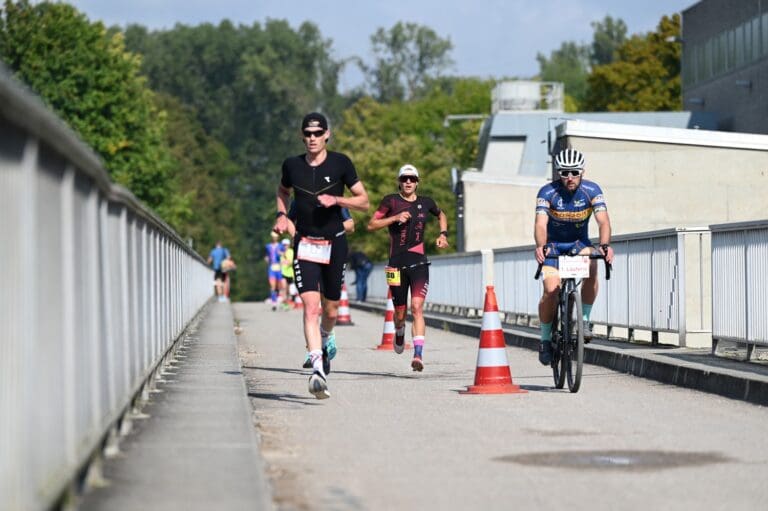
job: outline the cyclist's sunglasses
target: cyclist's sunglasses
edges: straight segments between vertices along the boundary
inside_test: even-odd
[[[403,183],[410,182],[418,183],[419,181],[418,177],[412,176],[404,176],[399,178],[399,182]]]
[[[322,129],[320,130],[311,131],[307,130],[303,130],[303,136],[306,138],[310,138],[313,136],[317,137],[315,138],[320,138],[321,136],[325,134],[326,130]]]
[[[573,177],[577,177],[581,175],[582,174],[582,170],[576,169],[572,169],[574,170],[559,170],[559,174],[561,178],[566,178],[570,176]]]

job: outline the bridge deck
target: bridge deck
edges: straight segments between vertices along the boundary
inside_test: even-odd
[[[190,440],[185,449],[171,447],[195,421],[213,421],[216,414],[187,415],[182,423],[165,422],[162,407],[179,403],[206,402],[208,411],[226,408],[213,404],[243,398],[245,390],[233,384],[220,395],[165,391],[151,407],[146,425],[126,443],[122,457],[107,464],[106,474],[112,485],[91,494],[88,509],[120,509],[104,494],[132,495],[152,508],[173,509],[177,507],[149,504],[183,502],[178,508],[193,509],[196,502],[223,489],[221,479],[200,480],[200,464],[234,479],[225,491],[246,499],[262,499],[260,477],[267,477],[274,505],[279,509],[465,509],[554,508],[565,504],[572,509],[695,509],[708,508],[762,509],[768,498],[768,487],[756,475],[768,470],[767,408],[616,372],[596,365],[587,365],[580,393],[552,390],[550,371],[539,365],[533,350],[509,346],[506,350],[514,382],[529,391],[524,394],[462,395],[458,392],[474,382],[478,338],[428,327],[423,374],[410,370],[410,351],[401,355],[372,349],[381,342],[382,314],[352,309],[355,326],[337,327],[339,351],[329,378],[331,398],[320,402],[307,393],[308,371],[300,368],[304,353],[299,311],[273,312],[263,303],[234,304],[232,308],[243,333],[238,338],[243,375],[253,408],[265,469],[260,476],[239,455],[246,451],[237,448],[246,436],[239,428],[234,446]],[[196,355],[193,343],[188,355],[202,364],[180,364],[178,382],[220,375],[235,378],[225,366],[204,368],[207,355]],[[148,474],[130,479],[123,474],[142,470],[149,444],[155,447],[155,462],[180,481],[168,485],[162,495],[163,478],[156,481]],[[223,501],[215,509],[238,509],[239,500]],[[230,324],[216,323],[222,338],[232,334]],[[175,461],[163,461],[161,450]],[[147,484],[159,490],[146,494]],[[218,303],[213,311],[229,308]]]

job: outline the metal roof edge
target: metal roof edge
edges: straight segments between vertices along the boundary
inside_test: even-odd
[[[708,130],[662,127],[628,124],[608,123],[578,120],[567,120],[557,126],[557,136],[575,136],[579,137],[673,144],[757,150],[768,150],[768,135],[716,131]]]

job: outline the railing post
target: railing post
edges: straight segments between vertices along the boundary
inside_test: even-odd
[[[493,250],[489,249],[481,249],[481,254],[482,280],[483,284],[482,291],[484,294],[486,286],[494,286],[494,261]]]
[[[678,257],[680,273],[678,294],[680,298],[679,311],[679,346],[697,348],[712,348],[712,318],[711,314],[712,304],[711,294],[712,290],[711,271],[711,234],[709,229],[701,229],[681,230],[678,234]]]

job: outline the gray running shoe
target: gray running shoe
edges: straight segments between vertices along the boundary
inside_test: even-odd
[[[312,366],[311,357],[309,352],[307,352],[306,355],[305,359],[302,366],[304,368],[312,368]]]
[[[322,376],[319,372],[315,371],[310,377],[308,387],[310,393],[314,395],[318,399],[325,399],[330,397],[325,377]]]
[[[394,343],[393,345],[395,353],[399,354],[403,353],[405,346],[405,336],[404,332],[403,335],[398,335],[396,332],[395,336]]]
[[[585,344],[589,343],[592,339],[593,338],[593,334],[590,323],[584,323],[584,330],[583,335]]]

